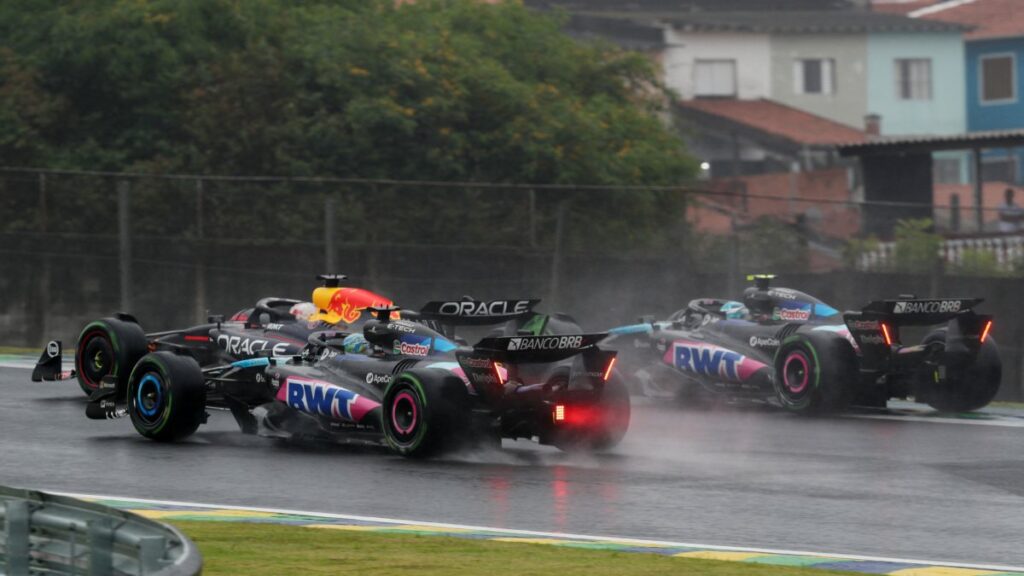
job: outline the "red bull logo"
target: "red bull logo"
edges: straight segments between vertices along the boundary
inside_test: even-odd
[[[352,324],[360,320],[365,310],[369,308],[390,306],[394,303],[388,299],[367,290],[356,288],[322,288],[313,291],[313,302],[322,311],[314,318],[333,324],[341,323]],[[391,319],[397,319],[401,318],[397,312],[392,312]]]

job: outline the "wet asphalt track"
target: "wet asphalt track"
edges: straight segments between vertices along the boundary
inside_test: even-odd
[[[1014,417],[999,425],[843,418],[810,420],[755,406],[704,413],[648,404],[634,407],[634,424],[624,443],[612,454],[597,456],[568,455],[526,442],[505,442],[503,451],[463,455],[439,461],[410,462],[377,450],[328,446],[294,447],[240,434],[227,413],[215,413],[195,437],[181,445],[158,445],[136,435],[129,421],[95,422],[84,419],[84,399],[74,382],[32,384],[27,370],[0,367],[0,484],[62,491],[320,511],[550,531],[946,561],[1024,565],[1024,427]]]

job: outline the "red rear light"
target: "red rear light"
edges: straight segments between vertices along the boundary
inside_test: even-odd
[[[889,327],[886,323],[879,323],[882,330],[885,342],[887,346],[891,346],[893,342]]]
[[[610,377],[616,362],[617,358],[615,355],[610,360],[603,374],[603,380],[607,382]]]
[[[992,327],[993,321],[991,320],[987,320],[983,328],[982,332],[980,336],[980,342],[983,344],[986,340]]]
[[[505,383],[505,379],[503,375],[503,368],[500,363],[494,361],[493,366],[494,370],[498,383],[503,386]]]
[[[565,420],[565,406],[560,404],[555,406],[553,417],[554,421],[561,422]]]

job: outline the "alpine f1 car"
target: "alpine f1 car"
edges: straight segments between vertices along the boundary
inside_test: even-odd
[[[664,321],[645,319],[639,324],[612,329],[609,343],[621,350],[634,349],[633,363],[640,359],[641,373],[651,377],[651,369],[674,376],[679,396],[693,400],[711,394],[737,398],[776,399],[784,408],[801,414],[841,410],[852,404],[884,408],[889,398],[912,398],[941,411],[960,412],[981,409],[997,395],[1001,380],[1001,363],[995,341],[991,336],[992,318],[972,311],[981,299],[918,299],[911,296],[871,302],[858,311],[840,312],[815,298],[795,289],[770,287],[771,275],[750,276],[756,285],[745,290],[742,302],[710,298],[696,299]],[[904,327],[934,327],[916,344],[903,343]]]
[[[608,449],[620,442],[629,425],[630,405],[627,387],[612,376],[616,353],[596,347],[607,334],[543,335],[543,325],[517,336],[486,337],[470,348],[427,325],[434,322],[454,331],[454,326],[495,324],[534,317],[535,300],[430,302],[417,314],[419,320],[394,319],[397,307],[372,307],[374,317],[364,322],[361,331],[323,330],[310,334],[300,353],[292,357],[266,356],[238,360],[218,366],[201,367],[190,348],[172,346],[147,353],[124,370],[128,375],[123,384],[117,374],[107,374],[92,394],[85,414],[94,420],[129,416],[139,434],[157,441],[175,441],[191,435],[207,419],[207,409],[229,409],[243,432],[274,437],[385,444],[398,453],[410,457],[426,456],[471,444],[500,442],[501,438],[530,438],[565,449]]]
[[[270,297],[259,300],[254,307],[239,311],[226,320],[220,316],[210,316],[208,323],[184,329],[146,334],[134,316],[122,313],[88,323],[79,336],[74,358],[74,371],[61,371],[60,366],[46,360],[62,353],[62,344],[58,341],[50,342],[39,365],[32,375],[34,381],[76,378],[86,396],[96,391],[105,377],[113,376],[122,388],[126,386],[132,366],[148,352],[160,350],[187,351],[203,366],[214,366],[261,355],[288,356],[298,354],[306,345],[308,336],[316,330],[326,328],[358,328],[369,316],[368,308],[394,305],[391,300],[365,289],[341,286],[344,275],[319,275],[323,285],[313,290],[311,303],[285,298]]]

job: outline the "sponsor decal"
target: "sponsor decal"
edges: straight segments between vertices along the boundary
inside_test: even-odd
[[[752,347],[778,347],[779,343],[778,339],[771,337],[767,337],[751,336],[748,344]]]
[[[811,315],[811,305],[796,307],[778,307],[774,308],[772,316],[773,320],[792,321],[806,321],[810,319]]]
[[[360,421],[366,413],[379,406],[379,404],[342,387],[323,381],[294,377],[288,377],[286,381],[286,402],[289,407],[311,414],[318,415],[341,420]]]
[[[492,361],[488,358],[472,357],[465,357],[461,360],[465,365],[471,368],[478,369],[490,369],[492,365]]]
[[[47,355],[51,358],[56,358],[60,353],[60,345],[55,341],[51,341],[47,343],[46,350]]]
[[[394,331],[406,333],[415,333],[416,329],[410,322],[401,321],[399,322],[391,322],[387,324],[387,328]]]
[[[920,314],[951,313],[960,311],[963,302],[959,300],[931,300],[929,301],[899,301],[895,303],[893,313],[898,314]]]
[[[385,385],[390,383],[393,377],[389,374],[380,374],[371,372],[366,374],[365,381],[367,384],[376,385]]]
[[[546,337],[516,337],[510,339],[507,350],[512,351],[553,350],[562,350],[578,348],[582,344],[583,336],[550,336]]]
[[[506,316],[522,314],[528,311],[530,300],[519,300],[517,301],[500,301],[484,302],[472,301],[442,302],[439,308],[439,314],[445,315],[473,317],[492,316]]]
[[[335,357],[338,355],[338,352],[329,348],[325,347],[321,352],[319,356],[319,361],[325,361]]]
[[[393,353],[398,354],[412,356],[429,356],[432,339],[428,337],[409,335],[404,335],[393,341]]]
[[[850,329],[858,331],[876,331],[880,330],[880,323],[876,320],[853,320],[848,323]]]
[[[649,340],[637,338],[634,341],[634,347],[638,349],[651,348],[651,344]]]
[[[270,349],[275,356],[283,356],[288,354],[288,344],[284,343],[276,343],[272,344],[268,341],[263,339],[243,338],[239,336],[222,334],[217,337],[217,344],[227,352],[234,355],[239,356],[245,355],[252,356],[257,354],[262,351]]]
[[[332,293],[325,309],[329,313],[336,314],[341,322],[348,324],[352,324],[358,321],[366,308],[379,308],[393,305],[391,301],[379,298],[371,292],[356,288],[338,288]],[[392,312],[390,318],[398,320],[398,312]]]
[[[269,323],[264,327],[268,330],[280,330],[282,329],[284,325],[280,323]]]
[[[679,369],[701,375],[735,381],[740,379],[738,373],[737,367],[744,360],[745,356],[729,350],[715,346],[705,345],[692,345],[678,342],[674,344],[673,364]]]
[[[769,290],[768,295],[772,297],[789,300],[794,300],[798,297],[794,292],[788,289],[780,288]]]

